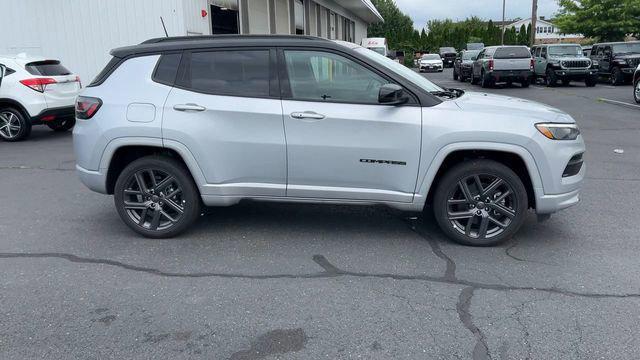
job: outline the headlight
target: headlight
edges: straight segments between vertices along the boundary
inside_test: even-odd
[[[539,132],[543,134],[546,137],[553,140],[575,140],[578,136],[580,134],[580,130],[576,124],[552,123],[539,123],[534,125]]]

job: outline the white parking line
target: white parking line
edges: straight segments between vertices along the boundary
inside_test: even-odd
[[[640,109],[640,105],[637,105],[620,101],[613,100],[604,98],[598,98],[598,101],[600,101],[628,107],[638,109]]]

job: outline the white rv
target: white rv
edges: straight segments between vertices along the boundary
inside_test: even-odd
[[[364,47],[379,53],[385,56],[388,56],[389,52],[386,38],[363,38],[361,44]]]

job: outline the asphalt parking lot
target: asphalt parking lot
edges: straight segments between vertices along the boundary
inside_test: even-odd
[[[631,86],[613,87],[602,84],[590,89],[579,84],[569,87],[495,88],[490,92],[536,100],[565,110],[577,120],[586,139],[588,172],[581,203],[539,224],[532,213],[515,239],[501,246],[490,248],[463,247],[446,240],[430,218],[418,218],[385,208],[248,203],[228,208],[208,209],[192,231],[174,240],[149,240],[136,236],[119,220],[111,198],[87,190],[75,176],[70,134],[61,134],[36,126],[29,141],[0,144],[0,359],[6,359],[321,359],[452,359],[633,359],[640,353],[640,254],[638,205],[640,198],[640,110],[602,101],[601,97],[632,104]],[[443,86],[482,90],[478,87],[453,81],[449,68],[444,73],[424,75]]]

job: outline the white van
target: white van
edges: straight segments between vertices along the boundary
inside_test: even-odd
[[[386,38],[362,38],[361,46],[374,51],[385,56],[389,54]]]

